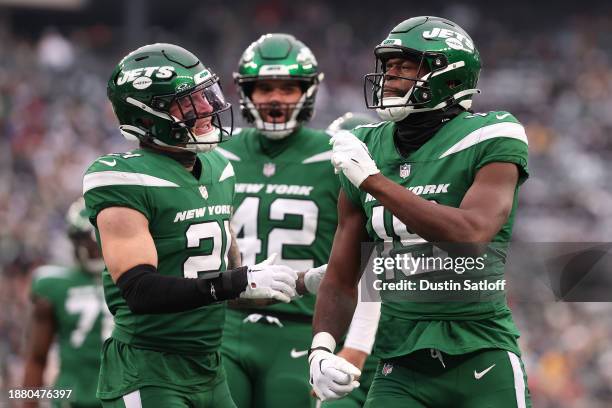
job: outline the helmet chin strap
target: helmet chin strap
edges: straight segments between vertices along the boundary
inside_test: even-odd
[[[212,150],[217,146],[219,138],[220,130],[213,126],[213,130],[201,135],[195,135],[190,131],[191,136],[195,143],[186,145],[186,147],[167,144],[153,137],[151,141],[155,144],[160,146],[174,148],[180,150],[194,152],[207,152]],[[133,98],[127,97],[126,102],[140,108],[146,112],[175,123],[179,122],[178,118],[165,112],[158,111],[143,103]],[[121,125],[119,128],[121,133],[127,140],[134,141],[146,136],[146,132],[136,126],[126,125]],[[182,127],[186,128],[185,126],[181,124]]]
[[[431,108],[416,108],[413,106],[400,106],[378,109],[376,111],[380,118],[385,121],[389,121],[398,122],[404,119],[412,113],[423,112],[438,110],[445,108],[453,104],[457,100],[468,95],[477,94],[481,92],[479,89],[467,89],[454,94],[452,98],[437,105]],[[388,97],[382,99],[383,105],[398,105],[407,103],[413,88],[411,88],[404,97]],[[472,100],[468,99],[459,102],[458,104],[467,110],[467,109],[471,108]]]
[[[167,147],[183,151],[187,151],[196,153],[201,152],[207,152],[212,150],[217,147],[220,131],[218,128],[214,127],[211,131],[201,135],[192,135],[192,139],[195,143],[188,144],[184,147],[175,145],[170,145],[163,142],[155,138],[152,138],[151,141],[158,146]]]

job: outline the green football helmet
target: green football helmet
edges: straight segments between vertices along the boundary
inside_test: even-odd
[[[67,231],[69,237],[73,245],[76,259],[80,266],[87,272],[94,274],[100,274],[105,267],[101,252],[97,243],[95,234],[95,230],[88,217],[88,212],[86,208],[84,199],[81,197],[70,206],[66,215]]]
[[[120,61],[111,75],[107,88],[108,97],[120,124],[120,131],[129,140],[141,140],[161,146],[167,146],[194,151],[209,151],[220,142],[230,137],[233,129],[233,116],[231,106],[225,99],[219,83],[219,78],[194,55],[181,47],[170,44],[158,43],[141,47],[130,53]],[[223,123],[226,118],[230,123]]]
[[[342,130],[351,130],[358,126],[374,123],[376,123],[379,121],[370,116],[362,113],[348,112],[334,120],[328,127],[327,131],[333,134],[335,132]]]
[[[365,75],[364,82],[364,92],[367,108],[376,110],[382,120],[400,121],[412,113],[447,109],[452,106],[459,105],[466,109],[471,107],[472,95],[481,92],[476,88],[481,67],[480,55],[469,35],[455,23],[438,17],[422,16],[406,20],[395,27],[384,41],[375,48],[376,72]],[[383,97],[385,82],[391,75],[385,73],[386,61],[393,58],[401,58],[411,60],[418,64],[419,68],[417,72],[421,72],[423,67],[428,72],[419,78],[393,77],[414,81],[414,85],[404,96]]]
[[[244,51],[239,62],[238,72],[234,72],[234,78],[239,90],[241,111],[246,120],[270,139],[281,139],[292,133],[301,123],[309,121],[313,117],[315,99],[318,87],[323,78],[323,74],[318,72],[318,65],[315,57],[309,48],[290,34],[264,34]],[[302,91],[302,98],[295,104],[273,104],[254,104],[251,97],[255,81],[265,79],[276,79],[295,80],[299,81]],[[283,123],[264,122],[260,113],[261,109],[285,109],[287,113],[285,117],[290,118]]]

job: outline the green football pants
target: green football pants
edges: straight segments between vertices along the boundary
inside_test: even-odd
[[[316,401],[310,394],[310,386],[308,381],[309,371],[307,355],[312,336],[312,323],[284,320],[261,313],[256,313],[227,309],[221,352],[231,394],[238,408],[260,408],[313,407]]]
[[[226,381],[222,381],[212,388],[198,392],[188,393],[172,389],[152,386],[145,386],[135,391],[129,393],[119,398],[108,400],[102,400],[102,406],[105,408],[157,408],[161,407],[168,408],[236,408],[229,391]]]
[[[289,406],[300,408],[320,406],[310,392],[307,352],[310,346],[312,335],[312,326],[310,321],[298,321],[264,314],[265,311],[250,312],[227,309],[223,341],[221,349],[224,365],[231,394],[238,408],[285,408]],[[358,408],[362,407],[376,368],[376,361],[371,357],[366,361],[360,382],[362,386],[341,400],[323,403],[323,408]]]
[[[498,349],[487,349],[463,355],[448,355],[434,349],[417,351],[397,359],[380,361],[366,403],[365,408],[383,408],[392,407],[415,408],[526,408],[531,406],[525,371],[521,359],[513,353]]]

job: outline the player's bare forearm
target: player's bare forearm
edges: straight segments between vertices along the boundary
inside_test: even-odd
[[[341,338],[345,335],[349,327],[357,302],[357,294],[356,287],[350,288],[343,284],[339,284],[327,276],[323,280],[318,292],[313,323],[313,333],[324,332],[328,332],[339,342]],[[334,269],[328,266],[327,274],[334,275]]]
[[[478,172],[472,185],[464,197],[459,208],[450,207],[426,200],[414,194],[402,186],[379,174],[368,177],[359,188],[374,196],[381,204],[401,221],[413,232],[430,242],[485,243],[490,241],[506,221],[511,209],[519,172],[515,165],[510,163],[490,163]]]
[[[230,225],[231,243],[230,248],[228,254],[228,264],[227,269],[233,269],[242,266],[241,255],[237,244],[237,240],[234,231]]]
[[[362,370],[366,360],[368,356],[368,354],[360,350],[355,349],[348,347],[344,347],[341,351],[336,354],[341,357],[342,357],[361,370]]]
[[[365,230],[365,217],[362,211],[349,202],[345,194],[341,191],[338,202],[338,209],[339,219],[327,271],[318,291],[313,326],[314,333],[323,332],[329,332],[338,342],[348,329],[357,303],[357,286],[360,276],[360,258],[361,243],[367,239],[367,234]]]
[[[306,272],[299,272],[298,274],[298,278],[296,281],[296,289],[297,293],[301,296],[306,294],[309,293],[305,285],[304,277],[305,277]]]

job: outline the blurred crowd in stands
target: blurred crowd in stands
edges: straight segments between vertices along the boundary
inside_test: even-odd
[[[127,48],[118,29],[102,25],[56,30],[50,27],[36,35],[22,36],[0,25],[0,188],[0,390],[18,385],[21,375],[30,271],[41,263],[70,263],[72,251],[65,237],[63,218],[68,205],[81,193],[82,173],[98,154],[130,150],[131,146],[121,138],[106,95],[106,79]],[[514,239],[522,241],[612,241],[612,15],[581,15],[517,30],[517,22],[486,17],[475,8],[454,5],[436,12],[459,23],[472,35],[483,59],[480,87],[484,93],[475,97],[475,111],[504,110],[514,113],[526,127],[530,143],[530,179],[521,190]],[[193,9],[186,24],[175,29],[156,27],[147,34],[147,41],[175,42],[195,52],[221,76],[225,91],[233,103],[240,123],[237,95],[230,76],[244,48],[264,32],[291,32],[311,47],[326,77],[319,93],[313,127],[324,127],[345,111],[364,112],[362,76],[374,68],[373,48],[395,24],[421,10],[390,13],[369,22],[370,8],[346,15],[345,10],[319,1],[305,3],[298,13],[283,2],[269,1],[256,7],[219,5],[213,9]],[[595,408],[612,406],[612,305],[608,303],[531,303],[510,301],[520,330],[534,408],[573,407]]]

